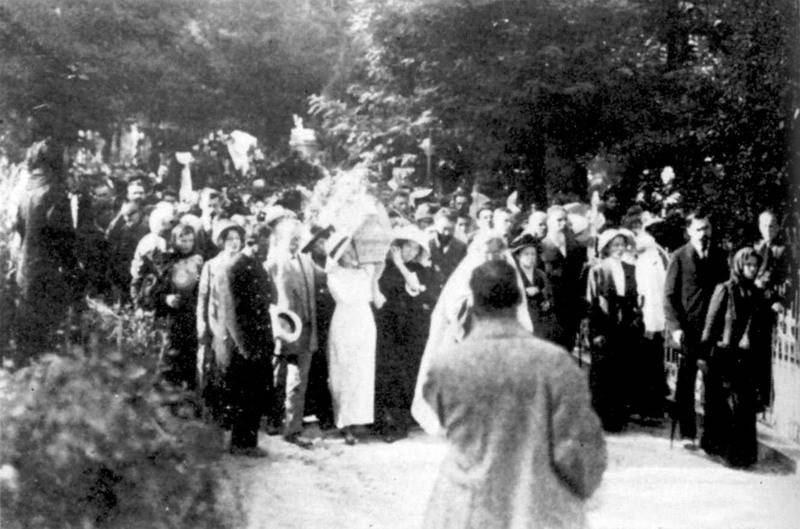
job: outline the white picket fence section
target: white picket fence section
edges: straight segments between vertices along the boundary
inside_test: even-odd
[[[800,337],[800,288],[798,288],[790,310],[783,315],[779,317],[773,336],[772,359],[774,399],[772,407],[761,417],[762,421],[773,428],[779,435],[800,444],[800,348],[798,344]]]

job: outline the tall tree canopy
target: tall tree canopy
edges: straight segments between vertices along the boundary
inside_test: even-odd
[[[676,167],[680,186],[690,203],[708,203],[725,213],[726,230],[739,229],[734,222],[748,222],[760,207],[786,207],[791,168],[790,142],[797,125],[798,62],[793,54],[798,48],[798,4],[791,0],[708,0],[704,2],[558,1],[437,2],[420,0],[400,2],[354,2],[349,28],[354,49],[347,83],[339,84],[339,91],[312,99],[312,109],[319,115],[334,151],[349,160],[362,159],[382,170],[402,164],[423,168],[420,141],[430,135],[438,149],[439,177],[451,185],[463,174],[502,172],[506,185],[520,189],[525,201],[543,201],[547,191],[585,191],[585,179],[578,167],[599,151],[620,160],[624,171],[621,191],[632,194],[648,173],[655,176],[664,164]]]
[[[293,113],[312,112],[334,161],[347,164],[362,160],[386,175],[394,167],[412,167],[444,189],[478,174],[520,191],[524,203],[543,202],[555,191],[585,192],[584,164],[599,152],[617,160],[623,169],[622,193],[630,193],[665,164],[675,166],[679,184],[690,202],[705,202],[727,213],[728,222],[746,222],[761,206],[786,207],[792,167],[796,167],[797,152],[789,147],[798,122],[798,0],[581,0],[121,0],[6,0],[0,7],[0,111],[8,141],[34,105],[51,101],[60,111],[67,131],[89,128],[104,131],[128,117],[176,126],[190,139],[215,129],[245,128],[273,146],[285,142]],[[422,142],[428,138],[435,148],[430,175]]]
[[[336,58],[339,40],[339,18],[331,1],[243,0],[9,0],[0,5],[0,109],[8,125],[16,128],[32,107],[49,101],[58,109],[68,131],[88,128],[102,131],[131,116],[154,124],[171,123],[195,137],[220,127],[242,127],[269,141],[278,141],[290,129],[292,113],[304,113],[308,96],[324,87]]]

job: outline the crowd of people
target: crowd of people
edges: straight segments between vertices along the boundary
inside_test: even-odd
[[[384,262],[361,262],[351,233],[305,223],[297,197],[290,192],[271,202],[256,189],[202,188],[196,204],[178,200],[178,192],[140,171],[113,180],[106,175],[70,179],[55,151],[43,141],[30,151],[29,176],[17,214],[20,245],[17,273],[16,355],[21,363],[52,347],[52,332],[69,307],[87,296],[152,312],[169,337],[159,373],[165,383],[202,394],[211,418],[232,430],[231,451],[259,456],[258,435],[260,428],[306,448],[314,445],[304,433],[304,419],[314,414],[322,427],[339,429],[348,445],[370,430],[390,442],[404,436],[417,423],[430,430],[442,426],[441,418],[425,397],[440,352],[469,338],[475,323],[472,275],[487,261],[504,261],[513,269],[520,300],[513,307],[519,324],[535,337],[558,345],[565,356],[577,347],[590,351],[589,384],[592,406],[606,432],[622,431],[630,421],[663,421],[667,388],[664,361],[665,344],[680,352],[674,412],[688,447],[696,447],[695,381],[697,370],[703,370],[706,392],[701,448],[738,467],[755,463],[755,419],[771,401],[771,336],[776,314],[788,309],[792,290],[791,254],[778,236],[778,216],[766,210],[759,216],[760,239],[731,253],[713,244],[711,217],[700,209],[685,212],[672,203],[670,212],[645,200],[624,210],[612,189],[591,209],[557,200],[547,208],[527,210],[511,200],[496,203],[465,187],[439,197],[430,189],[396,186],[384,203],[391,225],[391,243]]]

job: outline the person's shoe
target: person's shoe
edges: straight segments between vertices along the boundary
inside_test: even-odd
[[[305,449],[310,449],[313,445],[313,441],[299,433],[284,435],[284,440]]]
[[[358,440],[356,436],[355,436],[353,432],[348,430],[344,433],[344,437],[345,443],[346,444],[351,446],[357,444]]]
[[[231,447],[229,451],[232,455],[237,456],[241,456],[257,458],[264,458],[268,456],[268,452],[258,447]]]
[[[684,439],[684,441],[683,448],[689,451],[698,451],[700,448],[695,440],[691,439]]]

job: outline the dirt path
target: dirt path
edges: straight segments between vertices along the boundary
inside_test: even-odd
[[[284,442],[278,437],[262,437],[262,446],[270,452],[270,457],[262,460],[225,459],[228,473],[238,478],[243,491],[248,529],[412,529],[420,527],[425,506],[446,447],[443,441],[418,432],[407,439],[390,444],[375,440],[350,447],[334,434],[328,439],[316,438],[314,450],[304,450]],[[791,463],[768,457],[756,472],[743,472],[725,468],[698,453],[690,453],[677,446],[671,449],[665,431],[636,431],[608,437],[609,467],[600,490],[588,503],[589,519],[594,529],[646,528],[737,528],[794,529],[800,526],[800,477],[791,471]]]

